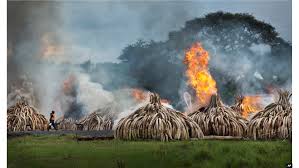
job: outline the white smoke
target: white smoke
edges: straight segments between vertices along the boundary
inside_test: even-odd
[[[26,99],[28,102],[30,104],[36,107],[38,103],[36,99],[34,93],[35,95],[32,82],[27,78],[28,77],[24,75],[20,77],[20,86],[12,85],[11,85],[9,89],[11,91],[8,93],[7,100],[7,107],[9,107],[15,105],[17,101],[21,100],[22,97]]]
[[[118,125],[118,122],[123,118],[128,116],[137,110],[141,107],[146,105],[148,103],[149,99],[148,97],[146,100],[145,98],[145,100],[141,102],[131,106],[131,107],[124,109],[122,109],[124,110],[120,112],[117,117],[114,121],[114,123],[112,129],[115,130],[117,125]]]
[[[86,109],[89,112],[87,113],[92,112],[104,106],[110,102],[112,102],[114,98],[112,93],[105,90],[103,88],[100,83],[95,83],[90,81],[90,77],[86,74],[80,73],[77,75],[78,85],[78,101],[84,104]]]

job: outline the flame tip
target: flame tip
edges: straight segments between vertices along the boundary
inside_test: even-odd
[[[199,103],[203,105],[207,105],[212,95],[213,94],[217,93],[216,81],[213,78],[209,71],[208,65],[209,61],[209,53],[203,48],[201,43],[199,42],[195,42],[185,53],[184,63],[187,66],[186,75],[188,78],[188,84],[192,86],[196,93]]]

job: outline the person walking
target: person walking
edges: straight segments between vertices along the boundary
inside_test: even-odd
[[[48,132],[51,128],[52,125],[56,131],[57,129],[55,122],[55,111],[52,111],[50,114],[50,121],[49,119],[50,123],[48,128]]]

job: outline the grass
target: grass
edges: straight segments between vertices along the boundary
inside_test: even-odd
[[[235,167],[239,168],[252,167],[274,167],[272,168],[286,167],[286,163],[291,163],[291,144],[287,141],[225,141],[215,140],[183,141],[162,142],[152,141],[122,141],[118,140],[88,141],[75,141],[72,136],[52,136],[30,136],[14,138],[8,140],[8,168],[17,168],[15,167],[30,168],[58,168],[75,167],[119,168],[162,167],[176,167],[180,168],[185,167],[207,168],[212,167]]]

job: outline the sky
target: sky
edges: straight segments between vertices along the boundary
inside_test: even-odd
[[[34,1],[19,3],[8,3],[9,46],[14,41],[19,41],[20,36],[27,44],[32,39],[42,39],[44,34],[58,34],[58,37],[54,37],[56,43],[62,44],[74,64],[81,63],[90,60],[95,63],[102,62],[119,62],[118,58],[124,48],[140,39],[146,40],[163,41],[167,40],[169,31],[180,30],[184,25],[186,21],[203,16],[209,13],[219,11],[237,13],[247,13],[251,14],[260,20],[270,24],[275,27],[281,37],[290,43],[292,39],[291,26],[292,28],[291,5],[291,0],[235,0],[228,2],[223,0],[201,1],[126,1],[103,1],[91,0],[87,1],[77,0],[71,0],[51,1],[44,2],[40,1]]]
[[[282,38],[290,42],[292,41],[291,24],[291,1],[286,0],[274,1],[234,1],[230,2],[222,1],[199,1],[178,2],[174,1],[166,2],[152,2],[154,1],[140,2],[133,1],[125,2],[97,2],[93,1],[85,2],[80,2],[68,1],[61,4],[60,10],[63,23],[60,28],[67,35],[68,39],[76,49],[76,53],[80,54],[77,61],[81,62],[90,58],[93,62],[118,62],[117,58],[125,47],[135,42],[139,39],[161,41],[167,40],[169,31],[178,30],[183,27],[185,22],[193,19],[197,17],[201,17],[208,13],[213,12],[220,11],[236,13],[248,13],[253,15],[259,20],[261,20],[274,26]]]

